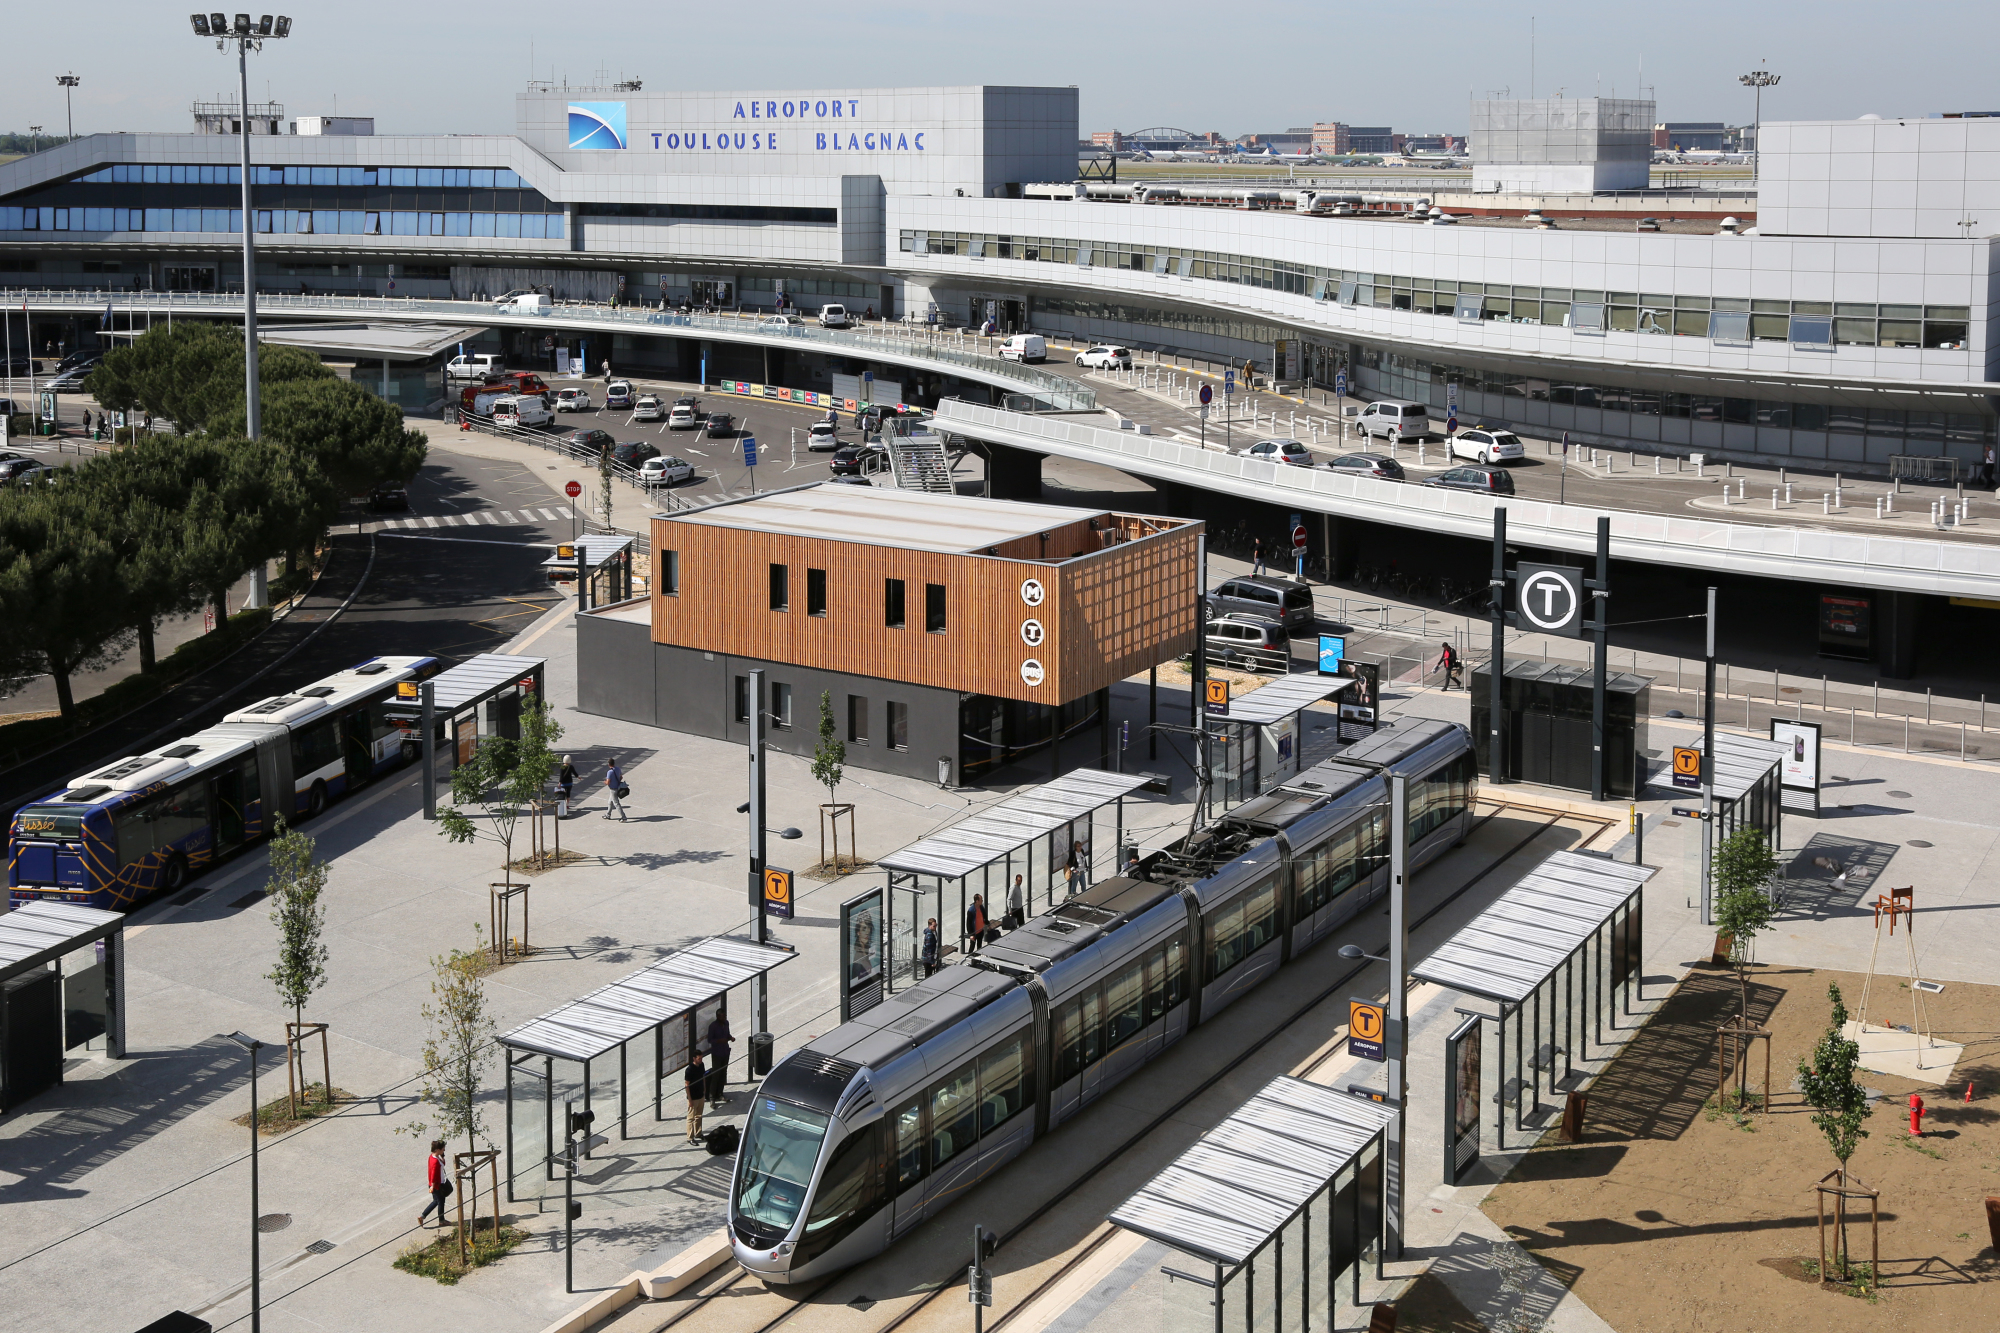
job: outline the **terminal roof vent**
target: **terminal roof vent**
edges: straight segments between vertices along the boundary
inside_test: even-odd
[[[301,696],[309,698],[322,698],[332,695],[334,691],[333,687],[321,685],[317,685],[298,691]]]
[[[201,746],[193,744],[181,744],[162,751],[163,755],[167,757],[185,759],[200,753]]]
[[[354,669],[354,674],[361,675],[370,675],[382,673],[388,669],[387,663],[377,661],[364,664]]]
[[[94,801],[112,789],[100,784],[92,784],[74,788],[65,793],[64,799],[73,802],[89,802]]]

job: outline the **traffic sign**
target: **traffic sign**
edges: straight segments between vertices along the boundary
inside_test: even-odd
[[[1212,387],[1205,383],[1199,387],[1198,398],[1200,403],[1205,406],[1211,402],[1213,394]]]
[[[1701,751],[1692,747],[1674,746],[1672,757],[1672,786],[1682,789],[1698,789],[1700,785],[1701,767]]]
[[[747,435],[742,438],[744,461],[745,467],[755,467],[758,463],[758,449],[755,437]]]
[[[1349,1052],[1359,1058],[1376,1061],[1384,1060],[1383,1038],[1386,1027],[1386,1011],[1383,1005],[1372,1001],[1350,999]]]
[[[1308,540],[1307,529],[1302,523],[1292,529],[1291,537],[1293,550],[1297,553],[1304,553],[1308,547]]]
[[[1580,638],[1583,631],[1584,588],[1582,571],[1574,567],[1522,563],[1517,566],[1518,583],[1517,606],[1525,629]]]
[[[582,487],[579,481],[571,480],[564,486],[565,494],[572,499],[579,497],[582,492]]]
[[[1236,374],[1233,368],[1225,371],[1225,386],[1234,385],[1236,378]]]
[[[1337,372],[1335,379],[1335,389],[1337,397],[1344,397],[1347,393],[1347,378],[1345,372]]]
[[[1229,681],[1220,679],[1210,679],[1205,681],[1205,710],[1209,716],[1227,717],[1229,713],[1230,697]]]
[[[768,866],[763,873],[764,907],[765,915],[782,919],[790,919],[793,915],[793,873],[788,870]]]
[[[1706,817],[1700,809],[1688,807],[1671,807],[1671,813],[1677,817],[1699,820]]]

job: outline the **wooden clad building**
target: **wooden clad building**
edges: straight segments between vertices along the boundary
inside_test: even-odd
[[[775,746],[808,754],[814,746],[820,693],[830,694],[852,764],[933,777],[948,760],[952,779],[970,778],[1046,746],[1054,727],[1070,735],[1106,721],[1111,684],[1192,649],[1196,633],[1198,522],[871,487],[817,484],[653,519],[653,579],[645,615],[649,670],[632,660],[639,605],[610,608],[580,618],[580,705],[594,711],[702,734],[747,738],[749,669],[765,667]]]

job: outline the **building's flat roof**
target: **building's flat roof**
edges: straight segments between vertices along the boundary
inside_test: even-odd
[[[950,553],[978,551],[1108,512],[885,488],[817,484],[706,508],[696,513],[655,516],[659,520]]]

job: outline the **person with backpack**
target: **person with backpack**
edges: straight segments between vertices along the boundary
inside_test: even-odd
[[[557,778],[557,783],[561,802],[558,813],[559,817],[567,817],[569,813],[569,805],[573,797],[573,788],[578,775],[570,756],[564,754]]]
[[[1449,642],[1442,642],[1441,653],[1434,669],[1444,674],[1442,687],[1445,691],[1451,689],[1456,678],[1462,687],[1460,658],[1453,647]]]
[[[988,919],[981,894],[975,894],[966,912],[965,928],[969,941],[967,950],[968,954],[977,953],[983,944],[988,924]]]
[[[702,1137],[703,1101],[708,1079],[708,1073],[704,1065],[699,1044],[692,1053],[690,1060],[684,1071],[684,1084],[687,1103],[687,1140],[690,1145],[700,1144]]]
[[[431,1196],[431,1202],[420,1215],[418,1225],[423,1226],[434,1209],[437,1213],[439,1229],[446,1225],[445,1204],[453,1190],[444,1156],[446,1145],[444,1139],[432,1140],[427,1166],[427,1181]]]
[[[622,799],[627,793],[622,769],[614,756],[609,762],[606,772],[606,784],[608,796],[608,803],[603,818],[610,819],[615,808],[620,821],[627,821],[627,814]]]

